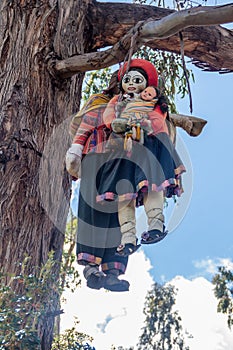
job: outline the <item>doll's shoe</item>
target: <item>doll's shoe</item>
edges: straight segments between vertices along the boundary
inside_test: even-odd
[[[104,279],[104,289],[111,291],[120,292],[129,291],[129,285],[130,285],[128,281],[124,280],[121,280],[117,278],[119,277],[114,274],[110,274],[110,272]]]
[[[116,255],[124,257],[126,257],[132,254],[139,249],[141,245],[135,245],[131,243],[126,243],[128,244],[122,245],[122,244],[117,247],[117,250],[115,254]]]
[[[165,226],[163,226],[163,232],[160,232],[162,231],[156,229],[152,230],[147,231],[149,232],[144,232],[141,236],[141,244],[153,244],[158,242],[164,239],[168,233],[168,232],[169,231],[165,230]]]
[[[98,290],[104,287],[104,280],[106,277],[104,273],[100,271],[98,265],[86,265],[83,271],[84,277],[86,278],[87,282],[87,286],[92,289],[96,289]]]

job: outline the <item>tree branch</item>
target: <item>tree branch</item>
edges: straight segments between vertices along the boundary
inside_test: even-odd
[[[123,61],[130,47],[130,41],[132,34],[138,33],[136,44],[134,48],[134,52],[141,46],[156,40],[160,40],[165,38],[169,38],[181,30],[193,26],[207,26],[217,24],[221,24],[233,22],[233,4],[228,5],[205,7],[198,7],[172,13],[165,17],[159,20],[149,19],[146,21],[137,23],[124,37],[111,48],[104,51],[89,53],[82,55],[74,56],[64,60],[56,61],[54,65],[55,73],[64,78],[70,77],[77,73],[95,70],[107,67]],[[229,70],[233,69],[233,64],[231,61],[231,67],[225,67]]]
[[[169,15],[165,17],[158,21],[149,21],[142,26],[140,33],[141,41],[146,44],[151,38],[155,39],[163,38],[167,38],[190,26],[207,26],[220,24],[224,24],[233,22],[233,4],[229,5],[217,6],[209,7],[205,6],[205,7],[198,6],[198,7],[176,12]]]
[[[190,136],[195,136],[193,137],[200,135],[204,127],[207,123],[207,121],[201,118],[179,114],[170,114],[170,118],[172,122],[175,127],[179,127],[186,131]]]

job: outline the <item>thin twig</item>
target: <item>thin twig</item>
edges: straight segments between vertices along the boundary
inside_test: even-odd
[[[190,104],[190,112],[191,114],[193,110],[192,97],[190,83],[187,71],[184,55],[184,43],[183,36],[182,32],[179,32],[180,41],[181,51],[181,55],[183,68],[185,77],[187,82],[188,92]]]

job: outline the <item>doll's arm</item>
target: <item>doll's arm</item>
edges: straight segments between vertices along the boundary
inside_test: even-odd
[[[90,111],[82,117],[82,121],[73,140],[71,147],[68,150],[66,154],[66,168],[70,175],[71,175],[76,179],[81,177],[81,163],[83,152],[84,147],[88,139],[93,132],[97,125],[98,120],[97,118],[98,114],[94,111]]]
[[[82,121],[79,127],[73,140],[74,145],[75,144],[79,144],[83,146],[85,146],[86,143],[89,137],[93,132],[97,125],[98,120],[97,119],[97,115],[96,111],[91,111],[82,116]]]
[[[151,121],[151,125],[154,134],[157,134],[161,132],[165,132],[168,133],[168,129],[166,124],[166,120],[167,112],[163,113],[162,113],[160,108],[158,105],[154,110],[148,113],[149,120]]]

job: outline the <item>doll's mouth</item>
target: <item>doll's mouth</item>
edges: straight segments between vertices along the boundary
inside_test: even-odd
[[[134,87],[128,87],[128,91],[133,91],[137,89]]]

